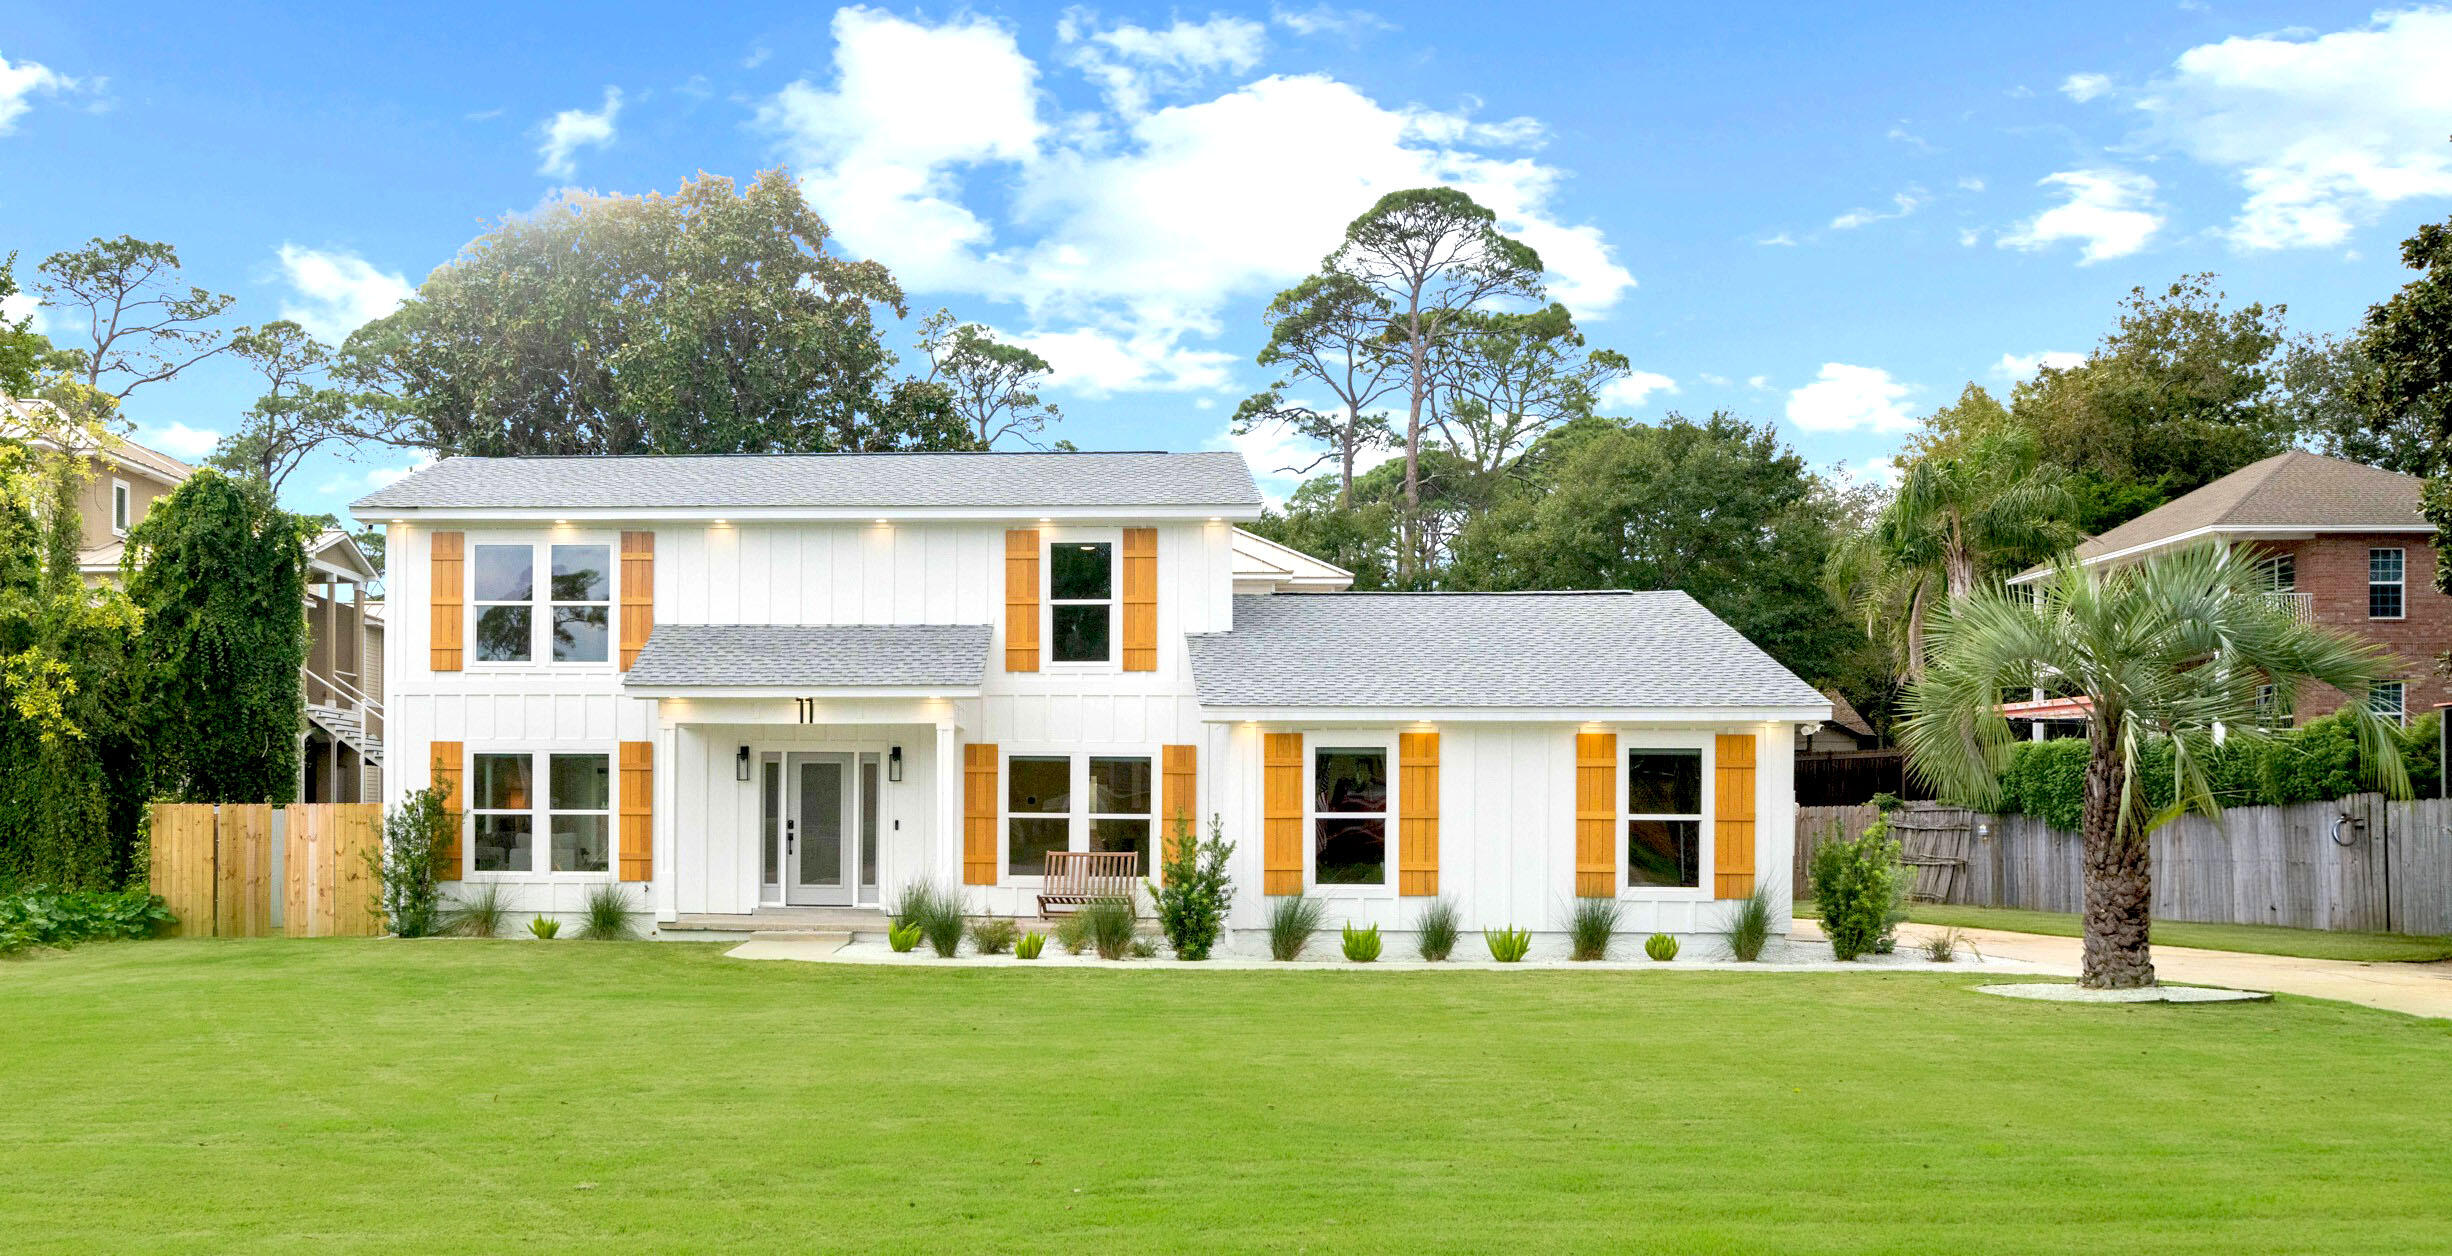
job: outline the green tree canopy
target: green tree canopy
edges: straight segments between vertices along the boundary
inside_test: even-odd
[[[2436,527],[2436,588],[2452,593],[2452,483],[2443,460],[2452,448],[2452,223],[2423,225],[2402,247],[2404,265],[2421,273],[2391,297],[2369,309],[2359,346],[2375,367],[2355,384],[2353,394],[2378,440],[2401,434],[2403,445],[2414,428],[2427,455],[2421,472],[2434,476],[2424,494],[2424,510]]]

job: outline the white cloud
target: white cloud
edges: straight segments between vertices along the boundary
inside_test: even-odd
[[[1808,431],[1841,431],[1865,429],[1876,431],[1904,431],[1914,424],[1903,403],[1914,389],[1892,378],[1886,370],[1832,362],[1823,364],[1816,380],[1791,392],[1786,407],[1787,420]]]
[[[1757,374],[1749,377],[1746,382],[1750,388],[1759,391],[1771,391],[1772,387],[1767,375]]]
[[[1283,508],[1286,498],[1306,479],[1336,471],[1335,461],[1319,461],[1328,448],[1295,434],[1281,425],[1268,423],[1238,436],[1230,426],[1205,442],[1207,448],[1233,451],[1243,455],[1271,508]],[[1400,455],[1400,451],[1385,447],[1357,452],[1355,470],[1357,476]]]
[[[2024,380],[2044,367],[2066,370],[2082,364],[2086,356],[2080,352],[2047,350],[2025,355],[2004,353],[1991,372],[2001,379],[2012,381]]]
[[[362,324],[391,313],[416,290],[401,274],[382,271],[352,252],[308,249],[285,242],[277,251],[282,273],[297,296],[283,303],[280,316],[296,321],[321,340],[336,344]]]
[[[1972,247],[1979,243],[1983,234],[1981,228],[1968,227],[1959,229],[1957,238],[1962,247]]]
[[[1973,193],[1979,193],[1985,191],[1987,184],[1983,178],[1976,176],[1961,176],[1956,181],[1957,189]]]
[[[2106,94],[2112,90],[2112,81],[2108,76],[2098,73],[2073,73],[2064,79],[2057,90],[2077,103],[2086,103]]]
[[[2144,175],[2112,168],[2054,173],[2037,182],[2038,186],[2058,189],[2066,200],[1997,238],[1998,246],[2036,252],[2064,239],[2082,241],[2081,265],[2133,254],[2150,242],[2165,220],[2153,198],[2155,182]]]
[[[1068,10],[1059,23],[1059,42],[1067,47],[1067,61],[1100,87],[1112,107],[1127,118],[1146,114],[1154,95],[1184,93],[1218,71],[1240,74],[1257,65],[1266,47],[1266,28],[1258,21],[1217,15],[1202,23],[1179,19],[1159,30],[1127,23],[1095,30],[1086,11]]]
[[[1858,228],[1876,222],[1901,218],[1912,214],[1926,202],[1926,193],[1922,187],[1913,187],[1893,195],[1892,200],[1894,211],[1886,213],[1860,207],[1837,216],[1829,224],[1831,228],[1845,230]]]
[[[370,490],[384,488],[431,464],[434,460],[431,455],[422,454],[415,456],[407,466],[372,468],[363,473],[364,485]]]
[[[61,74],[42,64],[30,61],[11,62],[0,56],[0,137],[13,133],[17,122],[31,107],[31,99],[35,94],[52,95],[75,89],[78,85],[76,80]]]
[[[1123,108],[1065,115],[1040,90],[1041,72],[1005,25],[971,14],[932,24],[862,7],[837,11],[831,75],[794,82],[764,102],[758,116],[849,253],[882,261],[914,292],[959,291],[1022,306],[1030,325],[1015,338],[1068,352],[1072,365],[1048,356],[1077,388],[1206,388],[1223,379],[1230,356],[1189,350],[1186,340],[1221,335],[1227,306],[1280,289],[1317,267],[1353,218],[1386,192],[1444,183],[1466,191],[1544,258],[1553,295],[1585,319],[1603,318],[1634,282],[1597,228],[1564,220],[1554,206],[1565,172],[1512,147],[1536,131],[1537,121],[1477,122],[1469,111],[1385,105],[1326,75],[1272,76],[1137,113]],[[1077,19],[1071,46],[1184,72],[1234,69],[1247,54],[1213,22],[1136,33],[1110,44]]]
[[[2248,196],[2227,234],[2236,247],[2254,250],[2341,244],[2356,224],[2374,220],[2386,207],[2407,199],[2452,196],[2452,146],[2445,142],[2452,97],[2452,11],[2430,8],[2379,14],[2366,26],[2305,39],[2304,32],[2242,37],[2189,49],[2140,104],[2166,139],[2199,160],[2233,170]]]
[[[575,108],[558,112],[542,126],[543,139],[537,150],[542,160],[537,172],[550,177],[568,179],[576,176],[575,152],[582,147],[602,148],[612,143],[617,136],[616,120],[622,103],[622,93],[618,87],[607,86],[601,107],[595,112]]]
[[[1854,466],[1843,460],[1828,464],[1821,469],[1823,475],[1843,489],[1852,489],[1868,485],[1878,485],[1884,488],[1897,488],[1903,470],[1895,457],[1876,457]]]
[[[183,423],[174,422],[164,427],[151,427],[141,430],[137,436],[138,443],[162,450],[184,460],[195,461],[208,455],[223,437],[220,432],[191,427]]]
[[[1910,131],[1901,123],[1892,126],[1886,133],[1885,138],[1908,146],[1921,153],[1930,154],[1938,152],[1937,148],[1924,138]]]
[[[1789,232],[1781,231],[1767,237],[1757,239],[1755,243],[1761,246],[1782,247],[1795,247],[1797,242]]]
[[[1609,382],[1600,390],[1599,399],[1603,405],[1617,410],[1628,411],[1642,408],[1651,394],[1658,392],[1675,395],[1681,391],[1672,377],[1653,372],[1637,370]]]
[[[762,44],[753,47],[749,53],[745,55],[740,64],[745,69],[756,69],[772,57],[772,49]]]
[[[1323,3],[1308,10],[1294,11],[1278,8],[1272,10],[1271,21],[1297,35],[1306,37],[1327,34],[1341,35],[1350,39],[1376,31],[1394,29],[1393,24],[1372,13],[1356,9],[1338,9]]]
[[[44,333],[46,326],[39,299],[32,293],[21,291],[0,298],[0,322],[13,326],[21,320],[32,319],[30,329],[38,334]]]

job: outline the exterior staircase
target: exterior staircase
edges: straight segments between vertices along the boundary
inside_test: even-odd
[[[380,737],[368,732],[359,709],[310,703],[306,708],[307,717],[335,739],[358,753],[369,764],[379,766],[383,763],[383,743]]]

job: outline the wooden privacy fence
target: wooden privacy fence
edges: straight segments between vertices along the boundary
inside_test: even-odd
[[[2452,801],[2437,799],[2389,802],[2379,795],[2361,794],[2330,802],[2228,809],[2219,821],[2192,814],[2152,834],[2153,908],[2156,917],[2178,921],[2284,925],[2302,928],[2452,934]],[[1925,803],[1905,805],[1892,814],[1893,826],[1918,874],[1917,890],[1937,902],[2076,913],[2083,904],[2082,840],[2027,816],[1996,817]],[[1805,896],[1812,850],[1826,840],[1861,833],[1878,816],[1873,807],[1798,808],[1795,872],[1798,895]],[[1952,851],[1963,852],[1963,862],[1944,884],[1942,867]]]
[[[293,937],[374,936],[381,932],[377,884],[368,861],[380,843],[382,808],[376,803],[296,804],[277,808],[264,804],[161,804],[152,807],[150,883],[178,919],[172,933],[179,936],[262,937],[279,932]]]

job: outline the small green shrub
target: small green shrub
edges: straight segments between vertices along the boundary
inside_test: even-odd
[[[638,936],[630,896],[618,881],[596,885],[588,894],[583,910],[582,938],[593,940],[632,940]]]
[[[968,923],[960,893],[930,880],[922,880],[905,885],[889,920],[907,926],[914,926],[940,958],[952,958],[957,954]]]
[[[1823,930],[1839,960],[1853,960],[1876,950],[1892,926],[1891,915],[1897,907],[1907,880],[1898,842],[1888,836],[1887,821],[1877,821],[1860,839],[1828,841],[1817,848],[1811,861],[1810,876]]]
[[[1740,962],[1754,962],[1759,959],[1773,934],[1774,917],[1772,896],[1768,887],[1758,885],[1751,895],[1734,909],[1725,938],[1733,957]]]
[[[1349,922],[1342,929],[1342,947],[1345,957],[1350,961],[1360,963],[1374,962],[1381,956],[1382,942],[1377,924],[1358,930]]]
[[[1290,963],[1300,958],[1312,937],[1320,929],[1325,913],[1325,903],[1305,895],[1298,894],[1272,899],[1267,918],[1267,929],[1272,960]]]
[[[1418,950],[1424,961],[1443,962],[1449,958],[1460,935],[1460,913],[1453,901],[1442,896],[1433,899],[1423,910],[1418,926]]]
[[[1510,927],[1496,931],[1484,931],[1485,940],[1491,955],[1495,961],[1503,963],[1514,963],[1522,961],[1529,952],[1532,939],[1529,931]]]
[[[82,942],[147,938],[176,921],[163,899],[140,887],[117,891],[31,889],[0,897],[0,956],[37,947],[69,947]]]
[[[1576,961],[1599,961],[1607,958],[1612,939],[1618,928],[1623,912],[1622,901],[1614,897],[1583,897],[1577,899],[1569,919],[1570,958]]]
[[[1040,957],[1047,940],[1045,935],[1035,931],[1030,931],[1021,935],[1014,943],[1014,953],[1019,960],[1035,960]]]
[[[901,922],[889,919],[888,944],[894,953],[910,953],[923,938],[923,928],[917,921]]]
[[[1927,936],[1920,945],[1926,959],[1936,963],[1950,963],[1957,961],[1959,948],[1963,941],[1958,929],[1948,928]]]
[[[1012,948],[1018,939],[1019,929],[1015,921],[1005,918],[983,917],[971,921],[968,931],[975,953],[983,955],[1001,954]]]
[[[1135,940],[1138,920],[1134,902],[1129,898],[1112,897],[1089,900],[1074,915],[1081,923],[1087,943],[1102,959],[1119,960],[1129,956]]]
[[[445,913],[443,930],[461,937],[498,938],[507,926],[511,912],[508,889],[501,882],[485,882],[476,886]]]
[[[1675,959],[1680,949],[1680,942],[1675,936],[1664,933],[1654,933],[1647,938],[1644,944],[1644,949],[1646,956],[1657,962],[1668,962]]]
[[[368,868],[378,884],[378,907],[391,933],[401,937],[425,937],[440,931],[446,924],[437,883],[439,861],[458,824],[458,814],[446,810],[441,793],[429,788],[412,793],[386,817],[382,840],[367,853]]]
[[[561,923],[558,918],[544,915],[539,915],[530,919],[528,930],[537,940],[552,940],[558,935]]]
[[[1055,926],[1054,939],[1070,954],[1078,956],[1088,950],[1090,943],[1087,923],[1077,911],[1060,919]]]
[[[1163,881],[1149,883],[1156,917],[1178,960],[1201,961],[1210,958],[1235,892],[1227,864],[1235,848],[1222,837],[1222,820],[1213,815],[1207,839],[1193,841],[1188,818],[1177,816],[1174,835],[1166,844],[1168,856],[1163,869]]]
[[[1137,934],[1129,946],[1129,954],[1136,959],[1153,959],[1157,956],[1159,949],[1157,937],[1145,934]]]

